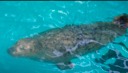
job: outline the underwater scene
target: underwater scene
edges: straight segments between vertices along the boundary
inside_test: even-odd
[[[128,25],[128,1],[1,1],[0,4],[0,73],[57,73],[128,73],[128,29],[127,31]]]

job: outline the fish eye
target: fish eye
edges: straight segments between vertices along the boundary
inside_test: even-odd
[[[24,50],[23,46],[22,48],[19,49]]]
[[[20,46],[20,50],[24,50],[25,47],[24,46]]]

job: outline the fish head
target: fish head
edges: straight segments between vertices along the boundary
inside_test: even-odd
[[[8,53],[13,56],[18,57],[24,57],[31,56],[34,52],[34,47],[35,43],[34,45],[35,42],[33,40],[29,39],[22,39],[18,41],[15,45],[8,49]]]

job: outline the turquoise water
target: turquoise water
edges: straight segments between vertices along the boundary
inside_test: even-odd
[[[119,45],[108,44],[108,45],[100,50],[98,54],[96,53],[90,53],[77,59],[72,60],[75,66],[73,69],[69,70],[62,71],[57,68],[54,64],[42,62],[35,61],[28,59],[20,58],[16,58],[11,56],[7,53],[7,49],[13,45],[17,41],[22,38],[29,37],[30,37],[40,32],[48,30],[54,28],[63,27],[64,25],[68,25],[72,24],[77,25],[82,24],[86,24],[98,21],[110,21],[114,18],[113,17],[123,13],[128,13],[128,1],[84,1],[86,2],[78,1],[70,1],[66,2],[62,1],[48,1],[42,2],[40,1],[36,2],[32,1],[30,2],[24,1],[26,2],[19,1],[15,2],[11,1],[12,2],[5,1],[7,2],[1,1],[0,4],[0,73],[54,73],[103,73],[109,73],[101,68],[101,64],[94,62],[94,59],[99,57],[107,52],[108,48],[116,47],[123,55],[123,56],[127,57],[128,54],[126,50]],[[122,37],[117,38],[117,41],[122,41],[126,44],[128,45],[127,42],[128,42],[127,37],[122,36]]]

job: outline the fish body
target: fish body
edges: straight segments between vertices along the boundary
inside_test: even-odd
[[[70,61],[74,58],[75,58],[88,53],[93,52],[99,49],[104,46],[108,43],[111,42],[117,37],[124,34],[126,31],[127,30],[123,28],[110,22],[96,22],[98,23],[88,24],[90,25],[85,24],[77,25],[67,25],[61,28],[56,28],[49,30],[48,31],[39,33],[39,34],[29,38],[25,38],[20,40],[13,46],[8,50],[9,54],[13,55],[14,56],[20,57],[24,57],[36,60],[41,60],[53,63],[57,65],[58,67],[59,68],[63,70],[65,69],[69,69],[73,67]]]

